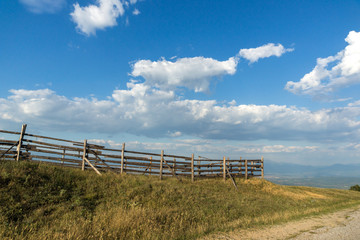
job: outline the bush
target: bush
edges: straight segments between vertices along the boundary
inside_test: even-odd
[[[360,191],[360,187],[357,183],[357,185],[352,186],[351,185],[350,190],[356,191]]]

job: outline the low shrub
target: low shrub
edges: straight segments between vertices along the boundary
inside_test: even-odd
[[[356,191],[360,191],[360,186],[357,184],[352,186],[351,185],[350,190]]]

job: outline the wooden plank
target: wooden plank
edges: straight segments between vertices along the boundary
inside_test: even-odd
[[[238,188],[234,179],[230,173],[230,172],[227,166],[225,164],[226,170],[229,176],[232,181],[234,186],[235,186],[236,190],[238,190]]]
[[[0,130],[0,133],[4,133],[18,135],[22,133],[20,132],[10,131],[4,130]]]
[[[31,157],[34,161],[36,159],[40,159],[52,161],[57,161],[61,163],[63,160],[66,164],[66,162],[77,163],[80,167],[82,164],[82,160],[71,159],[55,157],[47,156],[35,155],[31,155]]]
[[[128,173],[134,172],[135,173],[142,174],[144,173],[143,169],[141,172],[141,170],[129,169],[125,169],[125,172]],[[163,176],[172,176],[172,173],[168,172],[163,172]],[[187,177],[191,175],[187,174],[184,174],[178,173],[179,176],[182,176]],[[158,171],[153,171],[153,175],[158,175],[161,173]]]
[[[220,167],[219,169],[211,169],[197,170],[193,172],[198,172],[199,171],[203,174],[207,172],[217,172],[221,174],[223,174],[223,171]]]
[[[47,146],[55,147],[59,149],[67,148],[65,149],[69,150],[76,151],[80,151],[84,150],[82,148],[78,148],[70,146],[60,145],[48,143],[43,142],[29,139],[23,139],[24,142],[34,143],[37,144]]]
[[[97,168],[93,166],[89,160],[85,157],[84,159],[91,167],[98,175],[102,175],[98,170]]]
[[[26,130],[27,124],[23,124],[22,127],[18,143],[17,150],[17,154],[16,161],[19,161],[20,157],[20,153],[22,145],[23,138]]]
[[[131,151],[127,150],[124,152],[129,153],[136,154],[154,156],[161,156],[161,154],[149,153],[145,152]]]
[[[187,160],[191,160],[191,158],[185,156],[181,156],[175,155],[164,154],[164,157],[179,158]]]
[[[81,144],[78,146],[82,146],[82,142],[72,141],[73,140],[68,140],[57,138],[50,137],[37,135],[31,134],[26,133],[25,135],[31,137],[46,139],[50,140],[59,141],[71,143]]]
[[[97,160],[101,161],[108,169],[113,170],[104,160],[100,158],[94,150],[90,149],[89,149],[93,154]]]
[[[17,142],[10,147],[10,148],[3,152],[4,151],[1,151],[2,155],[0,157],[1,158],[11,151],[11,149],[17,145],[18,145]]]
[[[181,179],[177,177],[179,176],[176,176],[176,174],[172,168],[171,169],[170,164],[169,166],[165,159],[164,158],[164,162],[166,166],[170,169],[174,177],[176,177],[180,182],[181,180]]]
[[[11,145],[16,144],[17,146],[18,141],[12,140],[10,140],[0,139],[0,145]]]
[[[98,145],[94,144],[88,144],[90,143],[87,144],[89,148],[100,149],[105,149],[105,146]],[[73,143],[74,146],[82,146],[82,143]]]
[[[37,152],[41,153],[45,153],[55,155],[59,155],[63,156],[81,158],[79,159],[83,158],[77,154],[71,153],[64,151],[67,149],[63,149],[63,151],[61,152],[55,151],[51,151],[45,150],[38,148],[34,149],[30,148],[30,151],[35,153]],[[58,150],[57,148],[56,150]]]

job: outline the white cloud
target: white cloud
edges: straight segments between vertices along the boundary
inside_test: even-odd
[[[0,128],[19,122],[24,122],[44,130],[50,129],[62,131],[116,133],[120,132],[151,137],[167,137],[172,134],[176,136],[190,136],[207,139],[248,140],[258,140],[262,139],[275,140],[345,141],[353,141],[360,137],[360,106],[355,104],[340,108],[313,111],[278,105],[223,105],[214,100],[197,100],[179,99],[174,92],[151,88],[143,83],[129,82],[127,90],[115,90],[110,98],[104,100],[81,98],[70,99],[59,95],[48,89],[32,91],[28,90],[11,90],[9,98],[0,98]]]
[[[73,20],[77,25],[77,29],[83,33],[87,35],[95,34],[97,29],[103,29],[107,27],[117,26],[117,21],[116,21],[118,17],[123,15],[125,11],[123,5],[120,0],[97,0],[97,5],[90,5],[85,7],[81,7],[78,3],[74,4],[74,11],[70,14]]]
[[[146,84],[163,89],[174,89],[177,87],[185,87],[189,89],[195,90],[195,92],[203,92],[209,90],[210,81],[215,77],[219,77],[228,74],[233,75],[236,71],[237,62],[236,58],[232,57],[225,61],[219,61],[211,58],[197,57],[191,58],[180,58],[175,61],[167,61],[165,58],[158,61],[142,60],[138,61],[132,66],[133,70],[131,74],[134,78],[140,76],[146,80]]]
[[[133,15],[139,15],[140,13],[140,11],[139,10],[135,8],[133,11]]]
[[[296,94],[308,94],[312,95],[321,94],[327,94],[341,88],[360,83],[360,32],[350,31],[345,40],[348,44],[345,49],[341,51],[334,56],[330,56],[326,58],[317,58],[317,64],[313,70],[305,75],[299,82],[295,82],[291,81],[287,82],[285,89]]]
[[[272,56],[276,56],[279,57],[284,54],[284,53],[293,51],[295,49],[289,48],[287,49],[282,46],[284,45],[279,44],[269,43],[267,44],[256,48],[242,49],[240,50],[238,55],[241,57],[246,59],[250,61],[250,63],[256,62],[260,59],[263,58],[267,58]]]
[[[43,13],[54,13],[60,10],[65,6],[66,0],[20,0],[20,2],[26,6],[28,10],[34,13],[40,14]]]

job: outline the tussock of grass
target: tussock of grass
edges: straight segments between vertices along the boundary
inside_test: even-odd
[[[173,177],[160,181],[157,177],[126,175],[122,176],[109,173],[99,176],[89,171],[83,172],[76,169],[62,168],[47,165],[24,162],[1,162],[0,164],[0,239],[19,239],[192,239],[219,231],[227,231],[236,228],[245,228],[274,223],[335,210],[360,204],[360,193],[353,191],[299,187],[280,186],[261,179],[236,180],[240,191],[235,191],[230,180],[226,182],[220,179],[200,180],[193,183],[187,179],[180,182]]]

